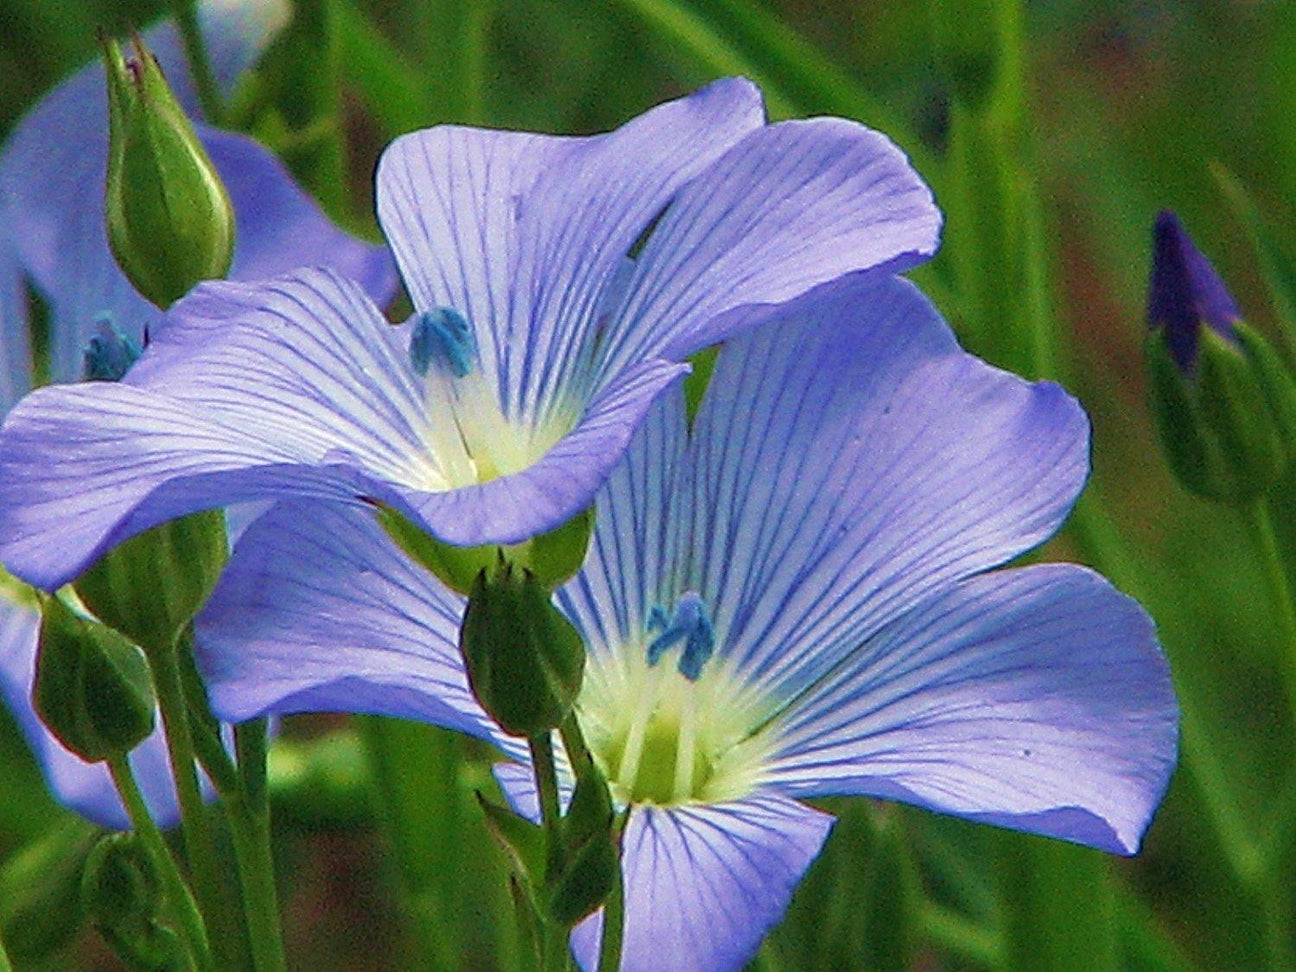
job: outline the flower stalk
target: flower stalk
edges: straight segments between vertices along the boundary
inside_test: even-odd
[[[132,822],[134,829],[161,876],[167,896],[176,915],[182,936],[195,967],[206,972],[218,968],[213,958],[202,915],[167,848],[160,831],[150,815],[126,757],[117,755],[106,762]]]

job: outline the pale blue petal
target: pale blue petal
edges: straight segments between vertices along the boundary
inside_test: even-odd
[[[1075,841],[1118,853],[1133,854],[1165,791],[1176,758],[1178,714],[1168,667],[1149,618],[1134,601],[1085,568],[1060,563],[985,574],[931,599],[861,643],[840,665],[794,702],[771,730],[782,741],[765,781],[794,795],[858,794],[896,799],[968,818]]]
[[[586,560],[580,572],[557,593],[557,602],[581,633],[593,658],[596,662],[628,642],[639,643],[654,605],[673,603],[679,518],[670,516],[670,503],[682,477],[687,435],[683,390],[679,386],[661,396],[636,434],[628,452],[597,495],[595,526]]]
[[[698,591],[710,605],[725,661],[769,699],[785,697],[810,681],[868,634],[933,593],[971,574],[998,565],[1042,542],[1058,528],[1082,487],[1088,468],[1088,422],[1078,404],[1054,384],[1030,384],[960,351],[947,327],[920,292],[903,280],[853,277],[783,308],[756,332],[726,345],[698,417],[688,464],[692,483],[684,535],[692,538],[692,560],[679,588]]]
[[[449,591],[396,547],[369,511],[333,505],[283,502],[255,521],[243,534],[216,588],[196,623],[196,656],[217,716],[234,723],[262,715],[317,711],[367,713],[417,719],[496,741],[501,735],[471,695],[456,642],[465,599]]]
[[[530,418],[541,412],[588,364],[595,348],[605,294],[633,244],[679,189],[764,118],[758,93],[750,83],[731,78],[649,111],[609,134],[585,138],[568,138],[443,126],[401,137],[383,154],[377,179],[379,217],[393,247],[416,308],[454,307],[476,327],[484,368],[496,377],[505,414]]]
[[[905,269],[930,256],[937,248],[941,218],[929,190],[898,148],[882,135],[844,119],[822,118],[769,125],[748,135],[682,191],[672,203],[637,260],[626,303],[617,316],[625,323],[612,327],[604,369],[608,375],[645,354],[686,355],[724,338],[752,320],[742,308],[780,303],[852,271]]]
[[[754,956],[767,932],[780,920],[802,875],[818,854],[834,822],[831,816],[775,794],[760,793],[733,803],[668,808],[645,806],[633,808],[623,838],[623,863],[626,893],[625,928],[621,969],[630,972],[652,972],[663,969],[704,972],[740,969]],[[576,927],[571,944],[579,965],[588,972],[597,968],[602,911]]]
[[[34,682],[40,615],[33,607],[18,604],[0,595],[0,694],[34,752],[52,793],[59,802],[97,824],[114,829],[130,829],[130,821],[104,764],[89,764],[64,748],[46,729],[35,712],[30,699]],[[156,822],[165,829],[179,823],[179,809],[167,758],[165,743],[160,727],[128,757],[146,802]]]

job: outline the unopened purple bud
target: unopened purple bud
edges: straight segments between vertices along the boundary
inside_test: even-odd
[[[1182,373],[1195,374],[1198,353],[1199,329],[1203,322],[1228,341],[1236,343],[1233,325],[1240,317],[1237,305],[1213,266],[1194,244],[1176,215],[1168,209],[1158,214],[1155,224],[1153,262],[1148,304],[1148,322],[1153,331],[1162,330],[1169,353]]]

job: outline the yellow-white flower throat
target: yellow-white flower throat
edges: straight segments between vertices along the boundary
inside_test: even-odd
[[[758,784],[772,744],[768,734],[757,731],[763,725],[748,690],[726,665],[711,663],[716,637],[704,603],[695,592],[682,594],[671,613],[654,607],[641,639],[612,654],[591,655],[576,710],[593,755],[610,782],[614,798],[622,805],[649,803],[664,806],[732,800],[749,794]],[[680,654],[676,665],[665,662],[677,646]]]
[[[496,389],[480,363],[477,343],[471,323],[454,308],[441,307],[414,315],[411,321],[409,355],[414,371],[423,379],[428,420],[423,427],[423,437],[432,460],[420,472],[421,486],[434,491],[444,491],[482,483],[522,471],[538,461],[575,423],[575,415],[564,409],[553,410],[542,420],[531,425],[510,420],[503,412]]]

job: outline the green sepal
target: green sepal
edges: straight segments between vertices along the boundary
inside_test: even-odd
[[[134,969],[179,970],[189,968],[181,941],[175,932],[161,923],[165,902],[162,882],[152,857],[133,832],[107,835],[97,843],[87,859],[81,887],[82,904],[86,914],[115,953]]]
[[[610,835],[615,815],[615,811],[605,776],[592,759],[587,757],[583,762],[573,757],[572,761],[577,775],[576,783],[566,814],[562,821],[562,835],[565,848],[570,853],[597,834]]]
[[[544,872],[546,852],[544,831],[540,826],[489,799],[478,790],[475,795],[484,815],[487,829],[508,856],[514,872],[527,886],[533,888],[540,885]]]
[[[148,665],[142,652],[113,629],[75,614],[55,596],[43,600],[33,699],[34,707],[44,724],[67,748],[89,762],[97,762],[128,753],[153,732],[156,706]]]
[[[460,631],[460,645],[471,689],[480,703],[505,732],[520,737],[534,737],[558,727],[571,710],[581,687],[586,651],[578,631],[551,603],[550,592],[529,570],[516,567],[501,557],[495,569],[481,571],[471,593]]]
[[[1201,327],[1195,375],[1181,373],[1159,332],[1150,333],[1145,344],[1151,404],[1169,465],[1183,487],[1209,500],[1233,503],[1249,503],[1275,483],[1286,467],[1290,449],[1279,429],[1286,403],[1278,380],[1265,374],[1269,366],[1248,349],[1260,347],[1259,339],[1242,324],[1237,345],[1208,327]]]
[[[470,547],[455,546],[438,540],[391,507],[377,505],[379,523],[398,546],[410,557],[452,589],[466,596],[471,594],[478,574],[493,567],[502,556],[518,566],[528,568],[541,584],[552,591],[574,575],[584,562],[594,522],[594,511],[592,506],[555,529],[518,544],[505,546],[489,545]]]
[[[603,832],[594,834],[584,843],[570,850],[565,859],[565,866],[547,882],[546,910],[550,919],[565,928],[573,926],[600,907],[612,891],[618,872],[618,848],[609,828]]]
[[[88,918],[96,924],[113,926],[152,918],[158,915],[163,904],[162,883],[153,862],[135,834],[127,832],[105,835],[95,844],[87,858],[81,884],[82,904]]]
[[[181,630],[195,617],[215,584],[228,557],[228,543],[223,511],[213,510],[190,515],[159,525],[114,547],[71,584],[78,596],[96,617],[148,651],[170,650]]]
[[[1205,420],[1215,431],[1223,456],[1237,482],[1236,500],[1249,500],[1266,490],[1278,479],[1285,464],[1285,450],[1251,359],[1238,345],[1219,335],[1211,328],[1203,327],[1200,334],[1197,383],[1199,400]]]
[[[98,830],[81,818],[68,815],[64,823],[39,837],[9,858],[0,871],[0,938],[15,962],[36,964],[67,944],[80,929],[84,916],[81,905],[81,880],[85,861],[97,837]]]
[[[155,58],[135,36],[133,56],[128,60],[116,40],[104,40],[104,57],[107,70],[110,139],[105,201],[108,239],[119,266],[141,294],[159,307],[167,308],[201,280],[225,277],[232,259],[235,236],[235,218],[228,194],[206,151],[166,81]]]
[[[1285,447],[1285,462],[1290,462],[1296,450],[1296,379],[1276,349],[1255,330],[1244,322],[1239,321],[1234,324],[1235,335],[1251,365],[1256,380],[1266,401],[1275,426],[1276,433]]]

